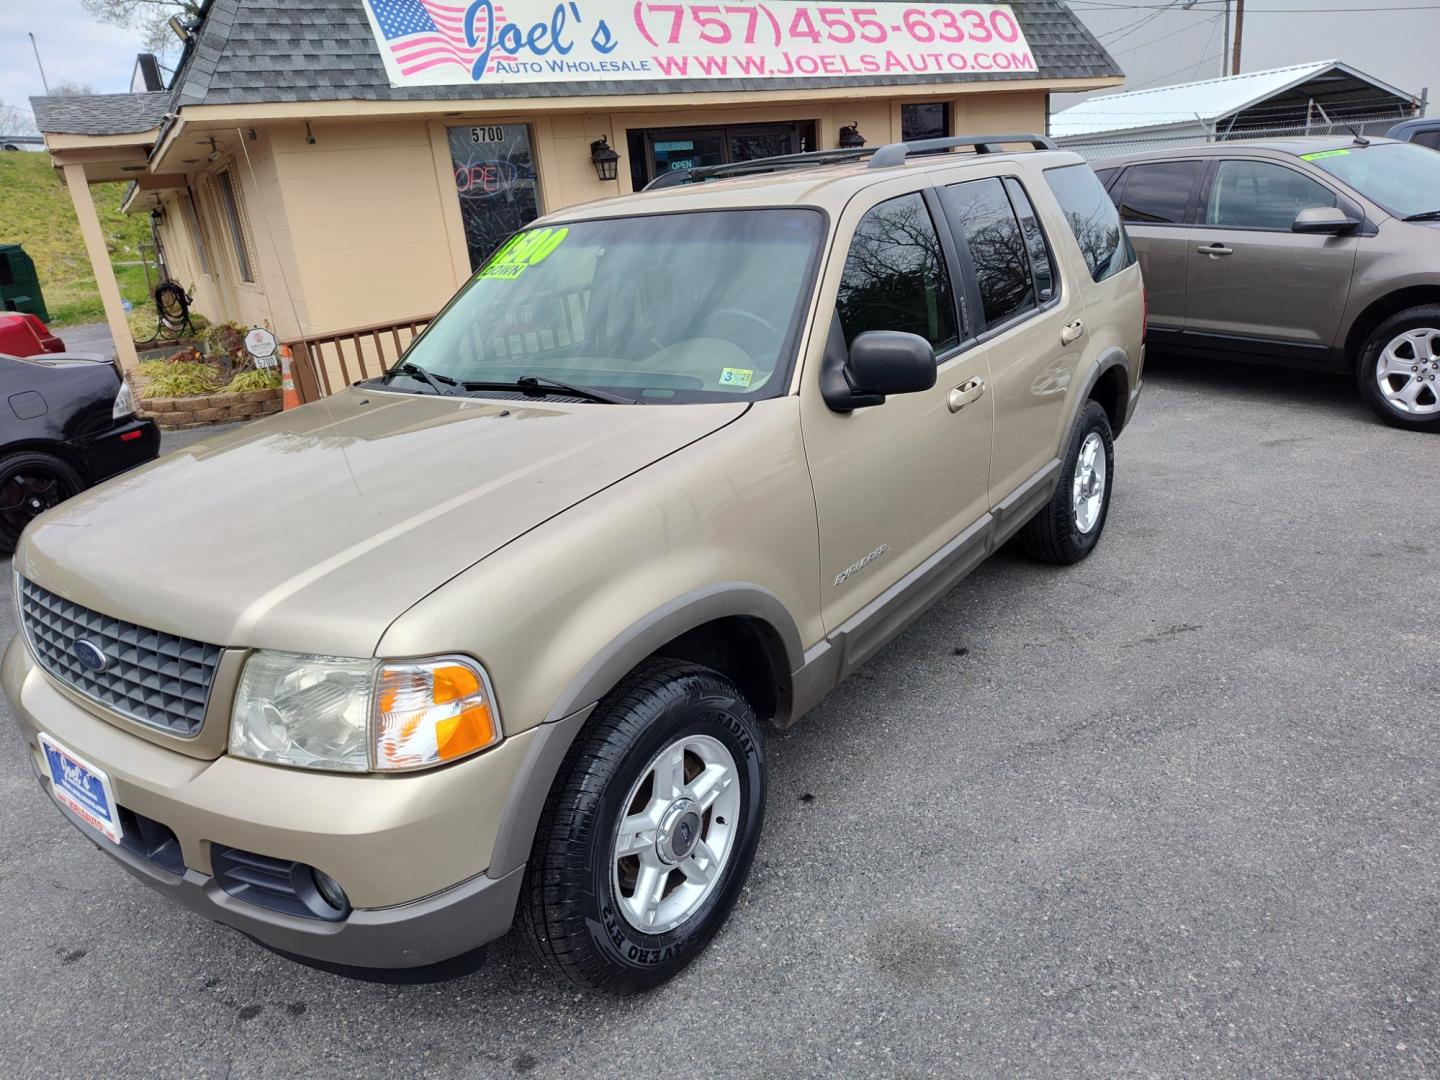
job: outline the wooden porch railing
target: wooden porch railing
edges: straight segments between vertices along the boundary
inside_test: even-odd
[[[289,339],[283,342],[292,349],[292,374],[297,392],[303,404],[329,395],[361,379],[377,377],[390,367],[434,317],[428,315],[411,319],[351,328]]]

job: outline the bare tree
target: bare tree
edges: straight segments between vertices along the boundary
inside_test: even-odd
[[[104,23],[141,30],[144,48],[162,53],[176,44],[175,38],[166,22],[174,15],[198,15],[202,0],[81,0],[84,10]]]
[[[0,98],[0,135],[16,136],[21,135],[33,135],[38,133],[33,116],[27,109],[7,105]]]
[[[49,96],[85,96],[94,95],[96,92],[91,84],[66,80],[53,83],[49,89]]]

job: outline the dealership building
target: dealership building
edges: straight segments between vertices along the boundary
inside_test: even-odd
[[[319,361],[308,397],[373,371],[429,319],[508,233],[548,210],[636,190],[666,171],[778,154],[954,134],[1046,131],[1049,94],[1116,86],[1122,79],[1114,60],[1059,0],[1015,0],[1010,4],[878,4],[857,9],[783,1],[723,7],[610,0],[513,0],[492,7],[490,0],[206,0],[199,17],[177,25],[185,49],[169,87],[122,94],[31,99],[36,120],[73,199],[123,365],[135,359],[89,188],[95,182],[133,179],[125,209],[151,215],[169,276],[193,293],[193,307],[211,319],[266,326]]]

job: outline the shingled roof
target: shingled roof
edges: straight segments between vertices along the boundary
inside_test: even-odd
[[[30,101],[37,126],[41,132],[49,134],[72,134],[97,136],[135,134],[159,127],[169,109],[171,97],[169,92],[30,97]]]
[[[391,87],[361,0],[208,0],[203,24],[176,77],[174,109],[195,105],[348,100],[459,100],[751,90],[977,82],[1015,79],[1015,73],[724,80],[719,79],[606,81],[556,83]],[[1039,78],[1048,80],[1117,77],[1122,74],[1114,60],[1060,0],[1010,0],[1035,55]]]

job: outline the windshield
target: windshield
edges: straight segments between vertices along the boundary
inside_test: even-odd
[[[1402,218],[1440,209],[1440,152],[1411,144],[1390,143],[1303,155],[1305,159],[1345,183],[1394,215]]]
[[[785,393],[804,303],[811,289],[825,219],[817,210],[787,208],[685,213],[582,221],[521,231],[497,251],[413,345],[391,376],[407,386],[429,386],[412,364],[439,380],[509,384],[519,379],[554,380],[652,403],[760,398]]]

